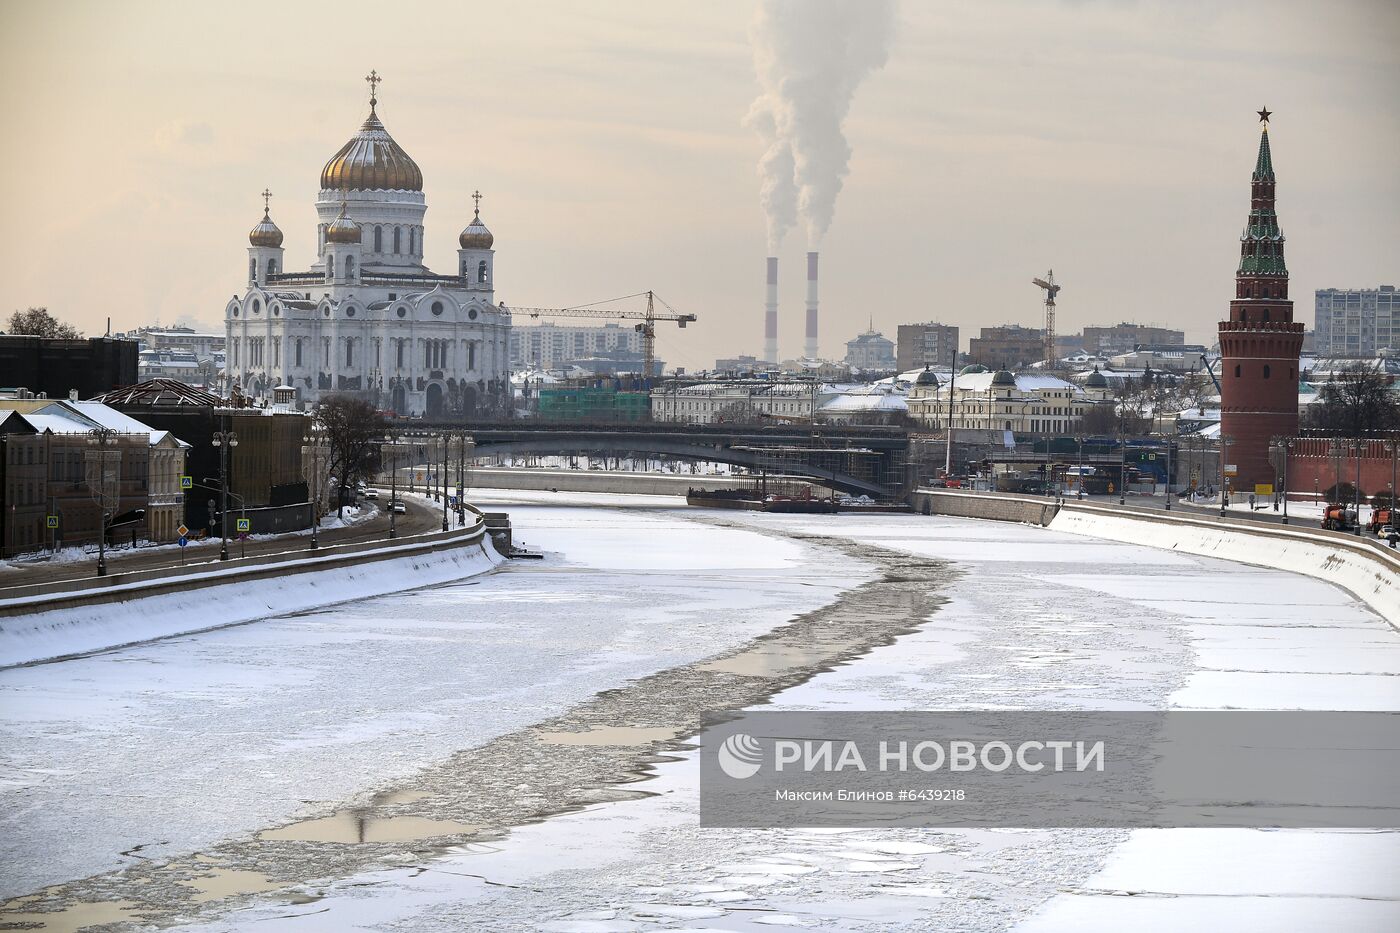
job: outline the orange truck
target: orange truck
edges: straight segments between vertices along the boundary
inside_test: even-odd
[[[1388,525],[1392,527],[1396,526],[1395,515],[1395,510],[1389,507],[1373,508],[1369,525],[1369,529],[1372,534],[1379,535],[1381,528]]]
[[[1321,527],[1328,530],[1345,531],[1354,529],[1356,521],[1356,513],[1354,509],[1349,509],[1343,504],[1329,504],[1324,513],[1321,523]]]

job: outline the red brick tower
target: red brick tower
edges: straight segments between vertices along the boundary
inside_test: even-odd
[[[1222,434],[1234,439],[1225,459],[1239,468],[1232,488],[1242,492],[1252,492],[1256,483],[1273,483],[1275,478],[1268,451],[1271,438],[1296,436],[1298,428],[1298,369],[1305,325],[1293,321],[1292,303],[1288,298],[1288,276],[1284,256],[1284,237],[1278,225],[1275,209],[1275,180],[1268,135],[1268,110],[1258,112],[1263,126],[1251,188],[1251,212],[1241,238],[1241,257],[1236,277],[1236,297],[1230,304],[1229,319],[1217,325],[1222,358]]]

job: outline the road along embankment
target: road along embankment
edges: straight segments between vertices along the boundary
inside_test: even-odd
[[[1303,574],[1329,582],[1349,592],[1400,629],[1400,554],[1350,535],[1316,529],[1084,503],[1069,501],[1057,506],[1053,500],[1035,497],[920,489],[913,497],[916,509],[926,514],[949,515],[1043,525],[1053,530],[1127,543],[1162,548]]]
[[[337,603],[453,581],[491,571],[503,560],[491,543],[483,516],[474,512],[474,522],[465,528],[385,540],[323,547],[313,552],[305,550],[231,560],[220,564],[139,572],[29,587],[11,587],[0,601],[0,668],[68,657],[155,639],[327,606]]]

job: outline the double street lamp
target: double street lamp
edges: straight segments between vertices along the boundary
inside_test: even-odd
[[[1275,472],[1281,472],[1282,524],[1289,525],[1288,510],[1288,461],[1292,443],[1291,438],[1281,437],[1274,437],[1270,445],[1270,452],[1277,458],[1276,463],[1281,462],[1281,470]]]
[[[89,486],[99,509],[99,551],[97,569],[97,576],[106,576],[105,544],[108,522],[119,500],[117,469],[108,470],[109,463],[115,459],[119,464],[120,452],[113,449],[119,444],[118,432],[113,428],[98,427],[88,432],[87,440],[96,467],[90,475]]]
[[[1354,532],[1356,536],[1361,536],[1361,507],[1362,503],[1361,478],[1362,459],[1366,448],[1364,441],[1357,439],[1350,442],[1350,449],[1356,458],[1356,482],[1354,486],[1355,516],[1355,527]]]
[[[389,529],[388,536],[391,540],[397,537],[396,525],[397,485],[397,475],[398,443],[395,437],[391,435],[385,437],[381,446],[381,460],[383,450],[388,449],[390,453],[391,497],[389,503]]]
[[[309,453],[311,459],[310,488],[312,503],[312,518],[310,546],[313,551],[319,548],[318,538],[319,520],[323,494],[320,465],[322,461],[321,451],[325,435],[324,428],[312,425],[303,439],[305,444],[304,453]]]
[[[1228,500],[1226,481],[1226,462],[1228,455],[1228,449],[1235,442],[1231,436],[1222,433],[1219,437],[1219,461],[1220,483],[1220,517],[1225,518]]]
[[[233,431],[215,431],[212,436],[212,444],[220,450],[220,479],[221,511],[220,524],[221,538],[220,561],[229,560],[227,526],[228,484],[227,466],[229,449],[238,445],[237,433]]]

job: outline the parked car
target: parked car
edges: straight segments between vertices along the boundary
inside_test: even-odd
[[[396,514],[406,514],[406,504],[400,500],[395,500],[390,503],[390,510]]]
[[[377,489],[370,488],[363,491],[363,497],[366,499],[378,499],[379,495]]]

